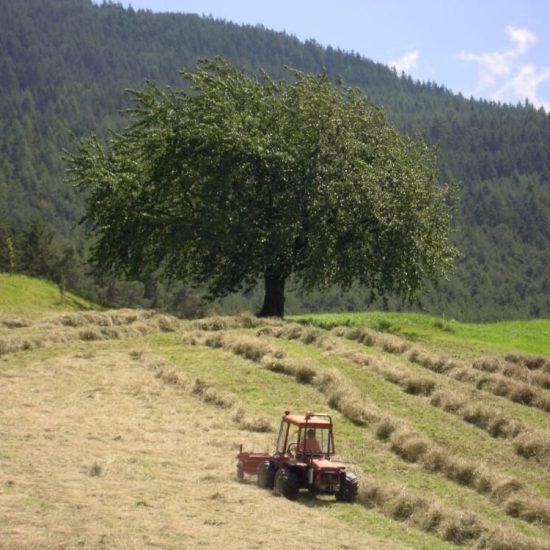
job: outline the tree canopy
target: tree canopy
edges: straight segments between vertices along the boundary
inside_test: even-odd
[[[438,184],[437,155],[422,139],[406,137],[390,124],[382,109],[372,104],[360,90],[333,84],[325,74],[305,74],[289,68],[287,80],[272,80],[266,73],[248,74],[221,58],[201,59],[194,70],[181,72],[185,87],[164,89],[150,81],[143,89],[131,91],[136,103],[130,111],[131,126],[102,144],[95,136],[77,143],[76,152],[69,157],[73,181],[87,195],[87,220],[97,238],[93,247],[94,260],[105,269],[136,277],[159,269],[170,278],[206,286],[215,298],[265,282],[265,301],[260,315],[284,316],[284,283],[292,276],[297,285],[310,289],[336,284],[346,289],[355,281],[371,290],[374,297],[395,293],[404,300],[412,300],[427,281],[435,281],[450,270],[455,251],[448,241],[451,214],[448,187]]]

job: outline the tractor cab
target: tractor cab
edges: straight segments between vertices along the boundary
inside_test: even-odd
[[[302,462],[310,462],[312,458],[324,458],[329,460],[334,451],[334,442],[331,417],[327,414],[315,413],[306,413],[302,415],[285,412],[280,426],[275,455],[281,457],[292,459]]]

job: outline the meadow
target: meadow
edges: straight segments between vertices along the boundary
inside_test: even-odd
[[[425,548],[550,549],[550,321],[534,321],[473,325],[414,314],[378,313],[305,316],[286,321],[260,320],[248,314],[187,321],[146,310],[102,310],[76,297],[62,300],[57,288],[36,280],[0,275],[0,436],[0,548],[112,548],[181,547],[280,548],[300,540],[308,548]],[[235,456],[241,443],[246,450],[272,451],[282,411],[329,411],[335,421],[337,458],[352,462],[362,483],[356,504],[336,503],[333,498],[304,494],[294,503],[257,488],[254,478],[236,479]]]

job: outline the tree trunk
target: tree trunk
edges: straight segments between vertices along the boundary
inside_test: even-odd
[[[285,299],[284,294],[285,282],[285,278],[270,277],[266,276],[265,279],[265,294],[263,307],[258,314],[259,317],[277,317],[284,318],[284,305]]]

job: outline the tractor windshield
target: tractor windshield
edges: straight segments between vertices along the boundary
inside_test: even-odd
[[[315,419],[308,421],[311,417],[301,417],[297,415],[292,415],[288,414],[282,420],[277,441],[276,454],[294,456],[304,453],[312,455],[325,455],[329,456],[334,454],[334,442],[332,432],[332,425],[330,421]],[[317,415],[320,417],[329,415]]]
[[[333,454],[333,444],[330,429],[324,429],[304,428],[300,430],[300,437],[299,450],[307,453],[318,454]]]

